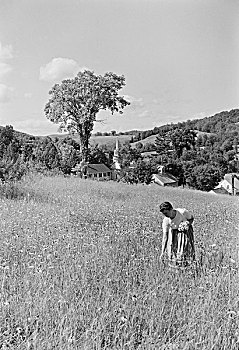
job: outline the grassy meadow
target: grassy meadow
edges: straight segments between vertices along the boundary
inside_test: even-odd
[[[110,349],[208,350],[239,349],[239,291],[238,286],[239,198],[180,189],[164,188],[158,186],[128,185],[111,182],[96,182],[73,178],[33,176],[25,179],[13,188],[1,189],[0,207],[1,211],[0,277],[1,289],[0,336],[0,349],[68,350],[79,349],[87,350]],[[197,265],[185,271],[174,271],[160,261],[162,216],[159,211],[159,204],[167,199],[177,207],[184,207],[193,211],[197,259]]]
[[[93,134],[90,138],[90,145],[94,147],[95,145],[102,146],[109,146],[113,148],[115,148],[116,140],[118,140],[122,146],[123,144],[129,143],[133,135],[129,134],[130,135],[123,135],[111,136],[113,135],[105,136],[96,136]],[[54,139],[54,138],[63,139],[66,137],[66,134],[54,134],[49,136]],[[79,137],[78,135],[74,135],[72,136],[71,136],[75,141],[79,143],[80,141]]]

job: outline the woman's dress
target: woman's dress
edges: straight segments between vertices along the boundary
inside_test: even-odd
[[[176,211],[176,215],[174,219],[172,219],[165,217],[163,221],[163,229],[167,236],[167,252],[169,261],[171,265],[176,266],[185,266],[194,261],[195,259],[194,237],[192,225],[188,225],[188,220],[192,219],[193,217],[191,213],[185,209],[178,208]]]

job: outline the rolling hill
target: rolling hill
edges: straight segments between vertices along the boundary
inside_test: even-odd
[[[229,111],[223,111],[212,116],[207,117],[200,119],[195,119],[184,122],[173,123],[164,125],[145,131],[135,130],[124,132],[124,135],[114,136],[98,136],[92,135],[90,142],[93,146],[94,144],[105,145],[114,144],[117,136],[121,144],[123,144],[130,141],[133,135],[134,136],[140,135],[138,141],[131,143],[131,147],[135,147],[139,141],[144,145],[148,143],[154,143],[157,135],[160,131],[165,129],[172,128],[188,128],[192,129],[196,131],[198,135],[210,135],[219,133],[223,133],[229,131],[235,131],[239,132],[239,109],[233,109]],[[75,139],[77,142],[77,137]]]
[[[90,139],[90,144],[93,146],[97,144],[100,146],[104,145],[109,146],[114,146],[116,142],[116,139],[118,139],[121,145],[122,145],[129,142],[131,140],[132,136],[127,134],[128,135],[109,136],[98,136],[92,135]],[[54,138],[58,138],[59,139],[64,138],[68,135],[64,134],[54,134],[48,136],[54,139]],[[79,142],[79,136],[75,135],[76,136],[70,136],[77,142]]]
[[[230,111],[224,111],[216,114],[212,116],[199,119],[189,120],[186,122],[180,122],[173,124],[173,123],[160,126],[150,130],[143,131],[137,130],[127,131],[116,136],[97,136],[93,134],[90,139],[90,144],[94,146],[96,144],[100,145],[104,145],[111,146],[115,145],[116,137],[122,145],[129,142],[132,138],[132,136],[140,135],[139,141],[131,143],[131,147],[135,147],[138,142],[140,142],[144,145],[148,143],[154,143],[157,135],[159,131],[168,128],[183,128],[188,127],[198,132],[198,134],[211,134],[225,131],[230,130],[235,132],[239,132],[239,109],[234,109]],[[46,137],[44,136],[34,136],[14,130],[16,134],[20,137],[25,138],[33,138],[31,137],[39,138]],[[65,138],[68,134],[50,134],[49,137],[58,139]],[[75,141],[79,142],[79,137],[76,135],[72,137]],[[0,126],[0,130],[4,127]]]

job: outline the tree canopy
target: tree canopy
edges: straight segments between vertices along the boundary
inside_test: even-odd
[[[75,78],[64,80],[59,84],[55,84],[49,92],[50,96],[51,96],[45,107],[45,115],[50,121],[59,125],[61,129],[73,133],[77,133],[80,138],[80,143],[83,160],[87,161],[88,157],[89,140],[96,119],[97,113],[101,110],[108,110],[113,114],[116,112],[122,114],[125,107],[130,104],[124,97],[118,94],[119,90],[122,89],[125,84],[125,79],[123,75],[119,76],[111,72],[106,73],[104,76],[94,74],[94,72],[85,70],[84,72],[79,72]]]

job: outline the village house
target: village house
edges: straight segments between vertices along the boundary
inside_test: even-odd
[[[230,195],[230,194],[225,188],[221,187],[219,188],[215,188],[212,190],[208,192],[214,194],[219,194]]]
[[[149,161],[154,158],[158,157],[158,155],[157,151],[144,151],[146,152],[141,152],[141,156],[142,156],[144,161]]]
[[[236,153],[234,157],[234,161],[236,162],[238,168],[239,166],[239,145],[235,145],[234,148],[234,149]]]
[[[178,179],[172,175],[166,172],[165,171],[165,167],[161,165],[158,168],[158,173],[152,175],[152,182],[161,186],[169,186],[178,187]]]
[[[237,173],[231,173],[225,175],[223,181],[222,179],[219,183],[210,193],[220,193],[232,195],[239,195],[239,174]]]
[[[74,175],[79,176],[86,179],[92,179],[100,181],[105,180],[116,180],[120,178],[121,166],[120,167],[119,154],[119,142],[117,137],[116,142],[116,146],[114,152],[112,169],[109,168],[109,167],[102,163],[98,164],[90,164],[86,162],[82,161],[73,168],[71,169],[71,173]]]
[[[113,176],[112,175],[113,171],[104,164],[86,164],[82,167],[83,166],[79,164],[77,165],[72,170],[72,174],[76,175],[80,175],[85,178],[90,179],[101,181],[104,180],[111,180]]]

